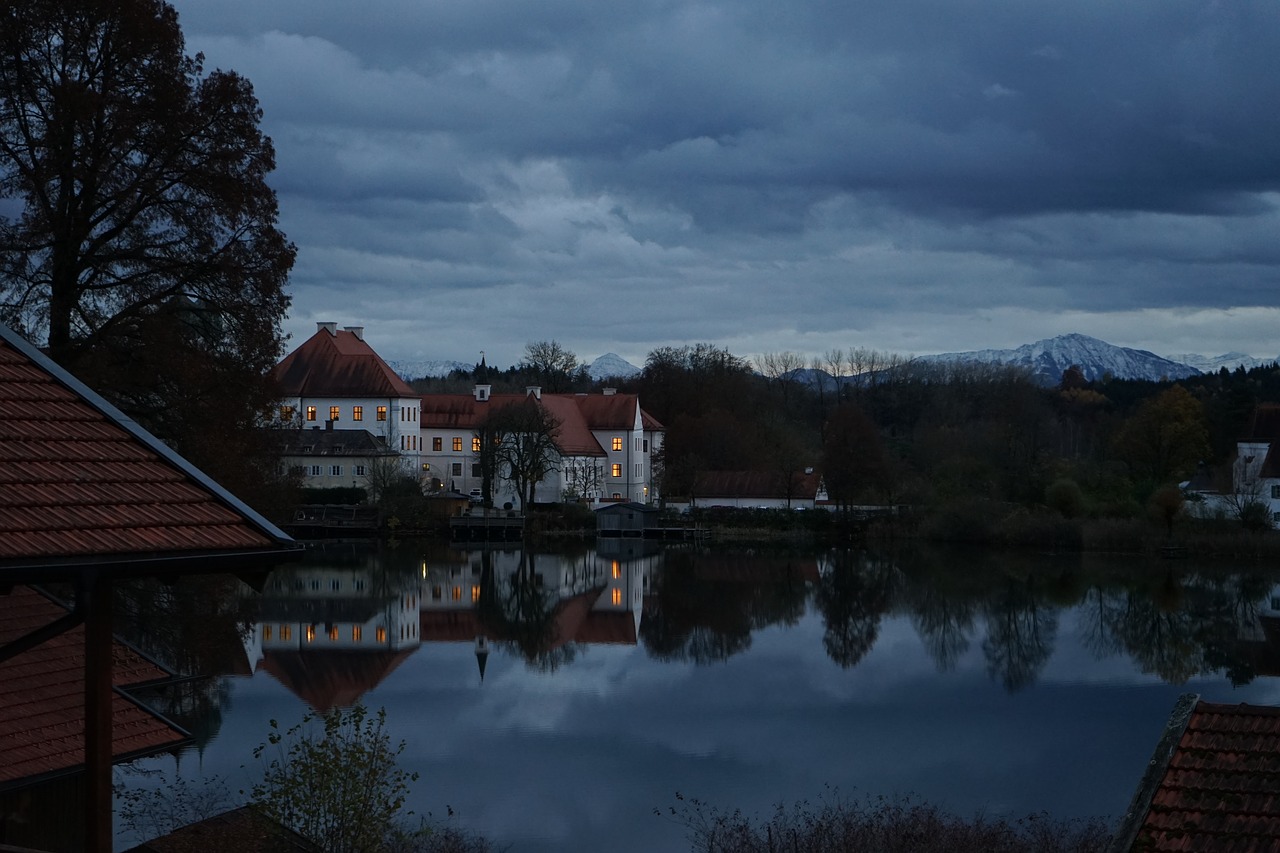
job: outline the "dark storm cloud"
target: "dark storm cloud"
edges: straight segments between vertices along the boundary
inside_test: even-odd
[[[656,344],[691,339],[813,351],[860,344],[924,351],[1013,344],[1066,331],[1103,332],[1111,312],[1272,307],[1277,264],[1276,203],[1280,182],[1279,10],[1271,4],[1137,0],[1128,3],[1012,4],[987,0],[781,4],[760,2],[434,2],[178,3],[191,48],[206,51],[209,66],[235,67],[253,80],[277,146],[284,226],[301,247],[294,314],[325,313],[375,327],[411,311],[431,311],[444,327],[461,328],[484,315],[486,335],[509,342],[511,360],[525,341],[556,336],[587,355],[622,349],[635,360]],[[625,319],[602,310],[586,324],[575,314],[605,291],[630,292]],[[1184,337],[1173,314],[1148,316],[1152,339],[1116,341],[1151,348]],[[986,340],[957,340],[953,317],[1007,318]],[[428,299],[428,290],[464,292],[489,304],[487,313]],[[1224,314],[1203,347],[1239,338]],[[351,293],[363,274],[359,318],[331,294]],[[1073,329],[1054,325],[1068,310],[1092,325]]]

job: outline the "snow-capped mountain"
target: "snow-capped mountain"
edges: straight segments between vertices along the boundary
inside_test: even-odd
[[[606,353],[588,364],[587,369],[589,376],[596,381],[612,378],[629,378],[640,373],[642,369],[633,365],[614,353]]]
[[[1173,354],[1164,356],[1173,361],[1182,363],[1194,367],[1204,373],[1215,373],[1224,367],[1233,372],[1238,367],[1243,367],[1246,371],[1258,367],[1270,364],[1278,359],[1262,359],[1236,352],[1216,356],[1206,356],[1198,354]]]
[[[469,372],[473,370],[475,365],[458,361],[446,360],[435,360],[413,361],[388,359],[385,363],[405,381],[409,381],[426,377],[444,377],[456,369],[464,370]]]
[[[1042,384],[1053,385],[1060,382],[1064,370],[1073,365],[1079,366],[1087,380],[1097,380],[1108,374],[1116,378],[1152,380],[1184,378],[1202,373],[1198,368],[1159,356],[1147,351],[1115,346],[1104,341],[1081,334],[1068,334],[1005,350],[990,350],[922,356],[921,361],[932,362],[971,361],[1012,365],[1027,368]]]

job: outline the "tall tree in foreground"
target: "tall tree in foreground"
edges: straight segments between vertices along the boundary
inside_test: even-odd
[[[203,72],[201,56],[187,57],[175,9],[160,0],[0,0],[0,196],[17,215],[0,218],[0,319],[47,347],[50,355],[186,454],[196,453],[210,438],[249,424],[272,397],[263,376],[278,357],[283,340],[280,325],[288,305],[284,287],[296,251],[277,228],[277,198],[264,179],[274,167],[274,148],[259,128],[261,113],[249,82],[233,72]]]

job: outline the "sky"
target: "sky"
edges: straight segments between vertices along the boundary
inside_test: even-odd
[[[323,321],[366,326],[366,338],[384,358],[516,362],[531,341],[557,340],[586,360],[613,351],[639,366],[653,348],[709,341],[740,356],[867,347],[906,355],[1010,347],[1074,331],[1158,353],[1280,354],[1280,73],[1280,6],[1266,0],[1083,0],[1068,4],[1001,0],[634,0],[622,4],[581,0],[369,0],[176,0],[189,52],[203,51],[208,68],[234,69],[251,80],[276,147],[281,227],[298,247],[287,330],[299,344]]]

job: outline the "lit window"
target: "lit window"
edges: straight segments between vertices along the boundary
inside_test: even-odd
[[[612,440],[612,451],[623,451],[623,437],[614,437]]]
[[[463,439],[460,437],[454,437],[452,440],[452,447],[453,451],[457,452],[461,452],[463,449]]]
[[[263,641],[270,641],[272,638],[272,627],[269,625],[265,625],[263,628]]]
[[[306,409],[306,421],[315,421],[317,418],[317,410],[315,406],[308,406]]]
[[[622,604],[622,590],[619,588],[614,588],[612,591],[612,604],[616,606]]]
[[[376,642],[381,643],[385,643],[387,638],[386,628],[380,625],[376,630]]]
[[[353,406],[353,421],[363,421],[363,406]]]
[[[280,639],[283,641],[290,641],[292,632],[290,625],[282,625],[280,629]]]
[[[453,463],[451,466],[452,476],[462,476],[462,470],[463,468],[462,463]]]
[[[480,586],[474,584],[471,588],[471,599],[473,603],[478,602],[480,595]]]
[[[460,601],[462,596],[461,593],[461,587],[456,586],[452,588],[452,597],[451,595],[453,601]]]
[[[340,406],[331,406],[329,412],[329,419],[335,422],[339,420],[340,414]]]
[[[280,417],[282,421],[292,421],[294,414],[294,406],[280,406]]]
[[[338,465],[332,465],[331,468],[331,475],[336,477],[342,475],[342,466]]]
[[[328,634],[330,641],[336,642],[339,638],[339,628],[333,625],[330,629]]]
[[[432,442],[432,450],[436,452],[442,451],[442,437],[433,437]]]
[[[387,421],[387,406],[379,405],[381,406],[377,406],[376,413],[376,417],[377,421]]]
[[[622,463],[614,463],[611,467],[611,476],[615,478],[622,478]]]
[[[362,642],[362,626],[358,625],[352,626],[352,642]]]
[[[474,436],[472,439],[472,452],[476,453],[480,452],[482,448],[482,444],[480,436]]]
[[[305,633],[307,642],[311,642],[314,641],[315,635],[315,629],[314,625],[308,625]]]
[[[616,493],[612,493],[612,498],[616,500],[621,500],[622,498],[622,494],[620,493],[614,492]]]

